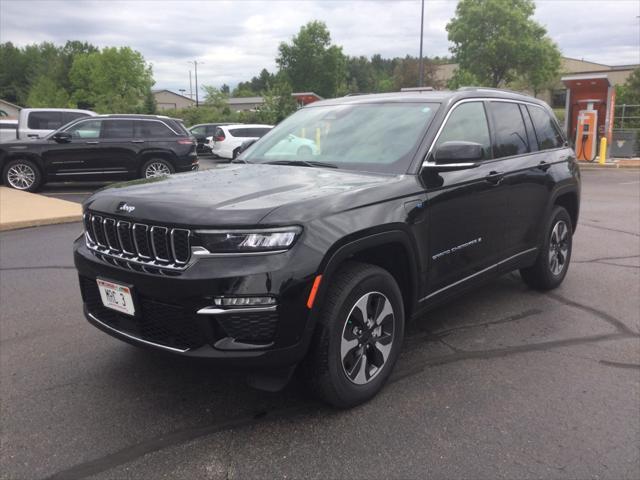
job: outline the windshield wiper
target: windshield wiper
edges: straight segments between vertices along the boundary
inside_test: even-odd
[[[310,161],[304,160],[278,160],[276,161],[265,162],[266,164],[277,165],[303,166],[314,167],[339,168],[336,164],[325,162],[316,161],[308,160]]]

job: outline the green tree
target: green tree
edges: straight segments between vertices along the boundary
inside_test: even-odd
[[[50,77],[42,74],[34,83],[31,87],[27,99],[26,104],[34,108],[40,107],[61,108],[68,108],[70,105],[70,97],[66,90]]]
[[[636,68],[627,79],[624,84],[616,86],[616,104],[619,105],[625,104],[630,105],[640,105],[640,68]]]
[[[470,73],[483,85],[495,87],[504,85],[519,77],[528,78],[538,88],[546,82],[558,75],[559,55],[557,47],[546,36],[546,29],[532,19],[536,7],[532,0],[460,0],[457,6],[455,17],[447,24],[448,38],[453,44],[451,49],[462,71]],[[551,60],[540,56],[552,56]]]
[[[137,113],[143,108],[144,99],[153,85],[152,71],[140,53],[128,47],[108,47],[98,51],[76,55],[70,72],[71,83],[74,89],[72,99],[79,105],[90,107],[101,113]]]
[[[269,88],[264,92],[264,104],[258,109],[257,116],[259,121],[273,125],[278,123],[295,111],[297,110],[298,106],[295,99],[292,95],[293,91],[290,85],[284,77],[279,76]]]
[[[634,107],[625,107],[625,117],[634,116],[640,116],[640,107],[636,106],[640,104],[640,68],[636,68],[627,79],[624,84],[616,86],[616,97],[615,102],[618,107],[625,105],[637,105]],[[615,127],[619,128],[623,126],[625,128],[640,128],[640,118],[625,118],[624,123],[620,117],[622,114],[622,109],[617,107],[616,114]]]
[[[342,51],[342,47],[331,44],[330,33],[325,23],[318,21],[312,21],[302,27],[297,35],[293,37],[291,43],[282,42],[279,47],[276,61],[281,73],[285,75],[294,91],[312,91],[324,97],[333,97],[346,90],[346,80],[347,74],[346,59]]]
[[[447,88],[454,90],[466,86],[474,86],[481,85],[482,82],[477,79],[477,77],[468,71],[463,69],[457,68],[454,72],[452,77],[448,80],[447,84]]]
[[[228,96],[219,89],[215,87],[208,85],[203,85],[202,89],[205,93],[205,98],[204,103],[206,106],[214,108],[220,110],[224,109],[227,105],[226,99],[227,101]]]

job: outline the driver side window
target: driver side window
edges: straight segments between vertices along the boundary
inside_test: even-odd
[[[67,129],[66,131],[71,134],[73,139],[99,139],[102,120],[90,120],[82,122],[76,124]]]
[[[434,151],[442,144],[449,141],[464,141],[477,143],[483,146],[483,160],[491,159],[491,143],[488,125],[484,106],[482,102],[468,102],[461,104],[454,109],[450,116],[435,145]]]

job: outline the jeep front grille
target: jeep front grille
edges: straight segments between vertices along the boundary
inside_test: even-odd
[[[190,230],[170,227],[144,224],[86,212],[83,217],[86,245],[101,259],[110,258],[110,263],[139,271],[141,269],[150,273],[158,273],[157,270],[180,270],[185,268],[191,257]]]

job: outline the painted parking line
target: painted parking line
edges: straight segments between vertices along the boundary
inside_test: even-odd
[[[640,184],[640,179],[639,181],[623,182],[619,183],[619,185],[629,185]]]

